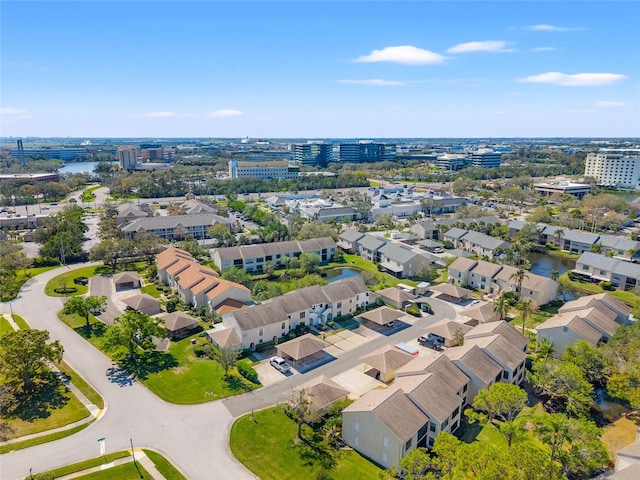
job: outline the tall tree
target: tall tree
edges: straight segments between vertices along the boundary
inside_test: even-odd
[[[0,339],[0,371],[7,380],[18,380],[22,382],[22,387],[25,391],[30,388],[34,377],[45,369],[47,362],[59,362],[62,358],[64,349],[58,340],[49,343],[49,332],[44,330],[22,329],[3,335]]]
[[[90,323],[89,319],[91,314],[96,314],[99,312],[104,312],[106,308],[107,296],[89,296],[85,297],[81,296],[73,296],[65,304],[63,310],[63,314],[76,314],[84,318],[86,322],[86,328],[90,329]]]
[[[108,348],[114,348],[123,347],[127,349],[130,360],[136,361],[136,353],[140,350],[149,351],[154,349],[153,337],[166,337],[166,330],[158,324],[155,319],[144,313],[132,310],[126,310],[122,316],[114,319],[114,325],[108,328],[105,334],[105,346]]]
[[[525,332],[526,321],[529,316],[537,310],[536,306],[531,299],[522,299],[517,303],[516,307],[520,312],[522,319],[522,333],[524,336]]]
[[[240,354],[240,350],[236,346],[232,345],[233,346],[229,346],[221,347],[216,353],[215,357],[216,359],[224,369],[224,378],[227,379],[229,370],[235,366]]]
[[[528,271],[521,267],[508,278],[515,282],[517,287],[518,297],[519,299],[521,296],[522,285],[525,278],[529,278],[526,272]]]
[[[317,415],[311,404],[310,394],[308,390],[304,388],[294,389],[290,390],[287,399],[287,410],[292,419],[297,423],[297,438],[303,441],[302,430],[302,425],[315,420]]]
[[[508,298],[502,295],[494,302],[494,312],[499,313],[500,320],[504,320],[511,306]]]

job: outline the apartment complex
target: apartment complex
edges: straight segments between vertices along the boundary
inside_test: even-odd
[[[295,161],[307,166],[313,166],[326,167],[332,159],[332,145],[321,142],[309,141],[304,144],[293,144],[293,157]]]
[[[364,163],[384,161],[390,161],[392,162],[396,160],[396,144],[377,143],[366,141],[361,141],[357,143],[343,143],[339,145],[339,159],[341,162],[358,163]]]
[[[640,149],[602,149],[595,153],[589,153],[585,161],[585,176],[596,178],[599,185],[619,188],[640,190]]]
[[[623,259],[615,258],[591,252],[584,252],[576,262],[576,266],[572,273],[589,279],[594,282],[610,282],[616,289],[623,290],[631,290],[640,284],[640,264],[630,262]]]
[[[136,168],[137,158],[137,150],[135,146],[120,146],[117,150],[117,157],[120,169],[125,170],[132,170]]]
[[[297,258],[303,253],[314,253],[318,255],[323,263],[329,261],[336,249],[336,242],[330,237],[323,237],[315,239],[287,241],[211,249],[210,255],[215,264],[223,272],[233,268],[240,268],[248,272],[263,271],[265,262],[270,261],[276,266],[284,265],[287,258]]]
[[[293,165],[288,161],[247,161],[229,160],[229,175],[230,179],[247,178],[274,179],[297,179],[299,175],[299,166]]]
[[[226,218],[210,213],[202,213],[200,214],[146,217],[137,218],[119,229],[125,238],[134,238],[136,234],[146,232],[158,237],[169,240],[180,239],[190,236],[196,239],[201,239],[210,238],[209,230],[213,226],[221,224],[230,229],[231,222]]]

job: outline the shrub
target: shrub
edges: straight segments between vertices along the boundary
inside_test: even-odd
[[[77,285],[88,285],[89,281],[90,280],[86,277],[82,276],[83,277],[77,277],[73,279],[73,283]]]
[[[196,356],[197,357],[202,357],[206,355],[205,352],[204,346],[200,345],[196,345],[193,349],[194,353]]]
[[[172,300],[173,301],[168,301],[166,305],[166,309],[168,313],[171,313],[176,311],[176,302]]]
[[[237,363],[237,369],[240,374],[245,378],[251,382],[256,384],[260,383],[258,377],[256,370],[250,365],[244,362]]]
[[[420,317],[421,316],[420,311],[416,304],[413,304],[406,308],[406,312],[416,317]]]

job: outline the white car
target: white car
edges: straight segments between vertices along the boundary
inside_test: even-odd
[[[282,373],[286,373],[286,372],[290,371],[290,366],[283,358],[278,356],[275,356],[270,358],[270,363],[271,365]]]
[[[479,300],[473,300],[471,303],[471,305],[474,305],[480,303]]]

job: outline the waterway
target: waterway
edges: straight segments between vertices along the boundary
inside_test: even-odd
[[[564,257],[554,256],[534,252],[529,255],[529,260],[531,264],[530,272],[532,273],[546,277],[550,277],[551,271],[556,269],[560,275],[575,268],[576,262],[574,259]]]
[[[360,275],[360,272],[357,270],[349,268],[330,268],[332,269],[323,270],[322,273],[323,278],[329,283],[331,283]]]
[[[99,162],[72,162],[64,164],[66,165],[59,170],[60,175],[64,174],[90,173],[94,171]],[[117,163],[116,161],[112,163]]]

